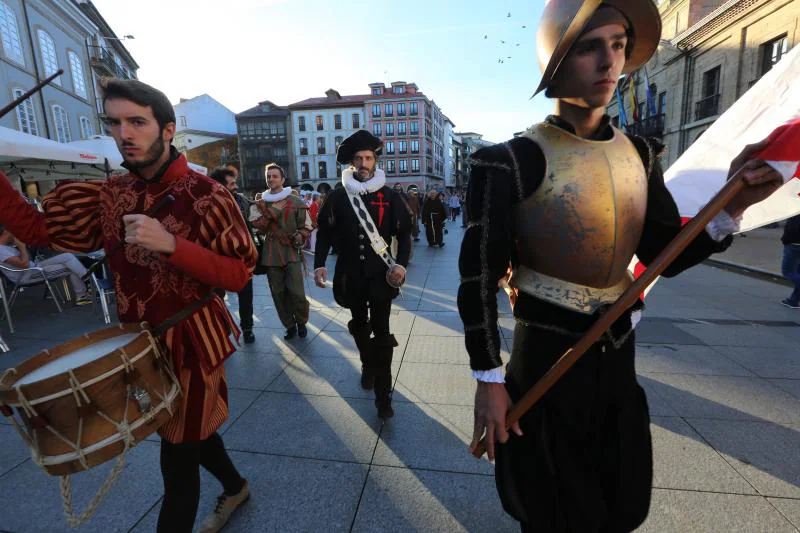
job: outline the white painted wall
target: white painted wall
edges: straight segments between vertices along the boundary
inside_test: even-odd
[[[234,135],[237,133],[234,113],[223,105],[208,95],[204,94],[173,106],[174,108],[177,122],[176,127],[177,132],[187,129]]]

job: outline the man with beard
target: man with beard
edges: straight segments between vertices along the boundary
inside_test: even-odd
[[[323,289],[329,276],[325,264],[333,238],[337,239],[339,251],[333,282],[334,297],[339,305],[350,309],[352,317],[348,324],[348,329],[355,341],[362,363],[361,385],[365,389],[374,388],[379,419],[385,421],[394,414],[391,404],[392,377],[391,368],[394,347],[398,345],[389,324],[392,299],[396,297],[404,280],[411,247],[411,217],[402,199],[387,186],[384,172],[377,168],[377,158],[382,148],[382,141],[366,131],[360,130],[343,141],[338,150],[337,163],[350,166],[342,172],[342,188],[334,189],[320,211],[318,220],[319,228],[315,253],[315,283]],[[387,249],[394,236],[398,242],[397,258],[392,258]]]
[[[444,226],[446,218],[446,211],[443,200],[438,197],[436,190],[430,190],[423,206],[422,215],[422,219],[426,229],[426,236],[429,247],[437,246],[442,247],[444,246],[443,236]]]
[[[235,350],[229,335],[239,333],[222,300],[213,291],[214,286],[237,292],[247,284],[257,256],[239,209],[229,191],[212,180],[189,169],[186,158],[171,146],[176,127],[173,107],[163,93],[137,80],[102,80],[105,117],[130,173],[100,182],[61,182],[43,201],[44,214],[25,202],[4,176],[0,180],[0,221],[26,243],[84,254],[105,247],[116,290],[118,313],[121,322],[173,324],[160,338],[171,357],[173,369],[183,388],[176,414],[158,430],[162,438],[160,463],[165,488],[157,526],[160,533],[192,532],[199,501],[201,465],[220,481],[224,490],[211,514],[202,522],[201,532],[219,531],[237,507],[249,498],[249,487],[232,463],[217,430],[228,417],[227,385],[223,363]],[[175,199],[151,217],[144,215],[169,194]]]
[[[661,147],[656,140],[626,135],[612,126],[605,112],[621,74],[634,71],[647,62],[658,46],[661,29],[660,13],[651,0],[549,0],[538,30],[539,57],[543,75],[538,91],[556,100],[556,113],[507,143],[478,150],[472,157],[468,201],[469,224],[461,247],[458,304],[474,376],[477,380],[472,451],[485,433],[489,458],[496,461],[497,487],[505,510],[521,522],[522,531],[561,532],[622,532],[636,529],[648,514],[652,477],[651,435],[645,393],[636,381],[634,325],[640,304],[627,311],[508,433],[504,425],[509,410],[633,283],[626,269],[635,254],[643,264],[650,264],[681,230],[681,217],[664,181],[657,155]],[[728,247],[743,210],[770,195],[782,182],[780,175],[763,162],[750,159],[766,144],[748,146],[731,164],[732,173],[744,166],[745,188],[663,274],[671,277]],[[514,316],[516,320],[511,358],[505,373],[501,365],[496,293],[509,268]]]
[[[238,191],[238,170],[232,166],[214,168],[209,176],[227,188],[233,196],[242,214],[243,218],[247,221],[249,216],[249,211],[251,202]],[[253,278],[251,277],[247,284],[242,290],[237,293],[239,307],[240,325],[245,343],[250,344],[255,342],[255,336],[253,332]],[[252,229],[248,221],[248,233],[252,234]],[[220,296],[224,298],[224,290],[220,289],[221,293]]]
[[[310,305],[305,295],[303,247],[312,230],[311,220],[308,208],[303,201],[291,188],[283,187],[285,180],[285,169],[273,163],[266,166],[265,172],[268,190],[259,196],[250,210],[249,218],[253,225],[265,238],[260,264],[266,266],[269,285],[279,318],[286,329],[284,339],[289,340],[298,335],[304,339],[307,335],[307,323],[309,319]]]

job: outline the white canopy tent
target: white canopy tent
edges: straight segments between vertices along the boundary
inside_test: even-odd
[[[81,150],[89,151],[99,154],[107,160],[112,171],[124,170],[122,166],[123,159],[112,137],[98,135],[90,139],[71,142],[67,146],[73,146]],[[207,174],[207,168],[193,163],[189,162],[189,167],[195,171],[203,174]]]

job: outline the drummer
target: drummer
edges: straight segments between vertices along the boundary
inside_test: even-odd
[[[256,252],[243,217],[232,196],[220,184],[189,169],[186,158],[171,145],[176,129],[174,110],[165,94],[137,80],[103,79],[103,104],[110,130],[123,157],[128,173],[102,182],[62,183],[44,198],[42,214],[28,204],[0,173],[0,222],[25,243],[85,254],[105,246],[115,285],[119,318],[123,322],[147,322],[155,326],[172,318],[181,320],[162,336],[182,388],[179,410],[159,431],[162,438],[160,461],[165,491],[158,520],[158,532],[192,532],[200,495],[199,465],[219,479],[224,491],[211,512],[202,523],[200,532],[216,532],[225,525],[233,512],[249,497],[249,486],[234,466],[217,431],[228,416],[227,384],[223,362],[235,351],[229,333],[240,334],[223,302],[211,291],[215,287],[237,292],[247,284],[256,260]],[[144,215],[169,194],[175,200],[150,216]],[[121,251],[109,252],[120,240],[125,243]]]

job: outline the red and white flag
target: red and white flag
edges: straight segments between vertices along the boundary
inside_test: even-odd
[[[665,182],[677,204],[681,217],[685,220],[692,219],[726,183],[731,162],[745,146],[769,138],[771,142],[757,157],[766,161],[783,175],[785,183],[774,195],[746,210],[741,223],[741,231],[745,232],[800,214],[800,178],[799,166],[800,162],[800,45],[792,50],[765,75],[694,141],[690,147],[665,173]],[[645,269],[635,258],[631,267],[637,276]]]

